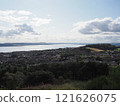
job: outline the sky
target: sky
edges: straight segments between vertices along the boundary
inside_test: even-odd
[[[8,43],[29,42],[45,42],[74,43],[120,43],[120,0],[0,0],[0,43]]]

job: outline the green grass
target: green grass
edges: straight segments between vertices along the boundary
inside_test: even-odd
[[[96,52],[103,52],[105,50],[95,48],[87,47],[85,48]]]

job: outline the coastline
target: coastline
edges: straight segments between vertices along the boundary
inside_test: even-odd
[[[10,53],[15,52],[19,52],[23,51],[21,52],[26,51],[38,51],[41,50],[39,51],[44,50],[50,50],[54,49],[67,48],[74,48],[84,46],[86,45],[71,44],[55,44],[57,45],[54,44],[52,45],[31,45],[17,46],[10,46],[0,47],[0,53]]]

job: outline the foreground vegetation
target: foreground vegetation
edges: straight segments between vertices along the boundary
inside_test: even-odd
[[[119,78],[120,74],[120,67],[114,68],[116,67],[112,68],[107,76],[106,75],[104,76],[105,75],[95,78],[91,79],[93,80],[83,81],[76,81],[66,80],[64,81],[60,84],[61,83],[57,84],[45,84],[37,86],[32,86],[24,88],[22,89],[27,90],[40,90],[38,89],[43,90],[119,90],[120,88],[120,82],[119,84],[120,76]]]
[[[21,67],[23,66],[18,67],[10,65],[1,66],[0,69],[0,82],[1,88],[8,89],[16,89],[29,86],[34,86],[42,84],[42,85],[47,84],[61,84],[65,82],[66,80],[77,81],[87,81],[99,76],[104,75],[108,75],[108,68],[107,64],[102,64],[90,62],[86,63],[82,62],[78,63],[77,61],[77,63],[73,63],[55,64],[44,64],[37,66]]]
[[[74,63],[56,64],[43,64],[38,66],[24,67],[8,66],[9,65],[5,66],[1,65],[0,68],[0,88],[3,89],[52,89],[50,90],[55,89],[120,89],[120,83],[119,85],[120,75],[120,67],[114,67],[110,69],[107,64],[91,62],[86,63],[82,62],[78,63]]]

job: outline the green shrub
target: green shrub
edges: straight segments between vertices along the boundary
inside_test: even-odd
[[[105,90],[106,89],[111,90],[109,89],[114,90],[120,90],[120,81],[119,83],[120,79],[120,67],[116,67],[118,68],[111,68],[113,69],[109,71],[109,75],[105,76],[98,77],[90,81],[88,81],[86,88],[87,89],[91,89],[94,90],[92,89],[99,90],[103,90],[101,89]]]
[[[36,71],[34,72],[28,72],[26,80],[26,85],[29,85],[27,86],[32,85],[36,85],[49,83],[53,83],[54,76],[53,73],[44,71]]]
[[[106,77],[107,76],[102,76],[97,78],[96,78],[90,81],[88,81],[86,88],[86,89],[91,90],[97,90],[108,89],[106,87],[108,83]]]
[[[109,89],[115,89],[113,90],[118,89],[120,90],[120,67],[116,68],[114,68],[114,71],[111,71],[108,77]]]

